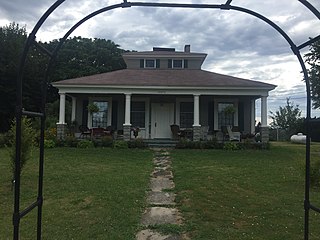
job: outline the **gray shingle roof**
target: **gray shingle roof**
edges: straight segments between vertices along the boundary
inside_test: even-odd
[[[83,77],[59,81],[54,83],[54,86],[73,85],[99,85],[138,86],[147,86],[180,87],[190,87],[194,88],[201,87],[208,87],[212,88],[216,87],[237,88],[237,87],[244,88],[262,88],[273,89],[277,86],[269,84],[225,75],[202,70],[189,70],[185,69],[179,70],[171,69],[167,70],[155,69],[125,69],[116,71]]]

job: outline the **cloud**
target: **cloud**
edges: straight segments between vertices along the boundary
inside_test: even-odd
[[[301,68],[289,45],[279,33],[263,21],[247,14],[232,10],[134,7],[130,8],[120,8],[101,14],[85,23],[74,32],[72,36],[77,35],[110,39],[125,49],[132,50],[151,50],[153,46],[173,47],[181,51],[185,44],[191,44],[192,51],[209,53],[203,67],[204,69],[225,74],[256,80],[278,85],[277,89],[270,93],[270,107],[274,110],[280,105],[284,105],[286,97],[290,96],[294,97],[300,106],[305,107],[305,86],[302,80]],[[298,45],[319,34],[320,22],[311,12],[298,1],[278,0],[259,1],[253,0],[239,0],[232,1],[232,5],[248,8],[272,20],[287,33],[294,43]],[[93,1],[83,0],[66,0],[54,14],[50,16],[37,36],[40,40],[49,41],[63,36],[67,30],[85,16],[98,9],[123,2],[119,0]],[[29,32],[44,11],[52,4],[54,0],[28,0],[28,4],[23,0],[0,1],[0,24],[14,21],[21,24],[26,24]],[[165,0],[170,3],[223,4],[227,0]],[[320,9],[320,0],[309,0],[316,8]],[[150,0],[150,2],[164,2],[159,0]],[[305,53],[309,49],[305,48],[301,53]]]

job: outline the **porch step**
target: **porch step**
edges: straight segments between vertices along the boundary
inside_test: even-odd
[[[149,139],[144,141],[147,143],[148,147],[153,148],[174,148],[178,142],[178,141],[170,139]]]

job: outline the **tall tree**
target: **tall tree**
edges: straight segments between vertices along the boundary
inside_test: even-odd
[[[54,81],[102,73],[122,69],[126,67],[125,63],[121,55],[125,50],[119,48],[119,46],[110,40],[100,39],[96,38],[92,39],[79,37],[72,37],[74,38],[67,39],[60,51],[59,51],[54,72],[51,78]],[[58,39],[46,44],[49,49],[53,49],[58,43]]]
[[[306,62],[310,65],[310,69],[308,71],[310,81],[312,98],[314,108],[320,108],[320,40],[311,45],[310,48],[310,52],[305,55],[306,58]]]
[[[271,124],[270,124],[272,128],[279,128],[285,130],[286,132],[287,137],[289,137],[293,134],[297,133],[298,130],[300,130],[303,123],[303,119],[301,117],[301,110],[299,109],[299,105],[294,105],[294,103],[290,101],[290,98],[286,98],[286,105],[282,107],[283,106],[279,106],[279,111],[278,109],[275,113],[271,111],[270,112],[272,120]]]
[[[51,82],[64,79],[72,78],[122,69],[126,67],[121,55],[125,50],[120,49],[119,46],[110,40],[100,39],[92,39],[77,37],[67,39],[59,53],[53,73],[50,77]],[[16,87],[17,70],[20,56],[22,51],[27,37],[27,33],[25,27],[20,27],[18,24],[12,23],[7,26],[0,28],[0,132],[7,131],[14,116],[16,101],[16,95],[15,91]],[[34,111],[39,111],[41,100],[41,83],[44,79],[44,70],[46,69],[47,59],[41,52],[34,47],[32,47],[29,52],[26,63],[23,81],[23,103],[27,110]],[[53,102],[58,99],[57,90],[49,86],[48,101]],[[50,50],[54,50],[60,40],[54,40],[48,43],[40,43]]]
[[[0,132],[8,130],[12,119],[14,115],[15,101],[16,96],[15,92],[16,86],[16,82],[18,62],[24,42],[25,42],[27,35],[25,27],[20,27],[18,24],[12,23],[4,27],[0,27]]]

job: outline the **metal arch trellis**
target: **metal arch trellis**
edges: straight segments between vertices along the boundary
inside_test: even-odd
[[[320,213],[320,208],[316,207],[310,203],[310,198],[309,194],[310,190],[310,124],[316,120],[311,119],[311,98],[310,83],[307,70],[300,52],[300,50],[319,40],[320,40],[320,35],[317,36],[297,46],[286,33],[275,23],[266,17],[256,12],[249,9],[231,5],[233,0],[227,0],[225,4],[194,4],[172,3],[131,2],[124,0],[121,3],[102,8],[93,12],[82,19],[69,30],[60,41],[56,48],[51,52],[36,42],[36,34],[46,20],[65,0],[57,0],[43,15],[39,20],[28,37],[21,57],[20,62],[17,79],[17,96],[16,119],[16,148],[15,171],[14,209],[13,216],[13,224],[14,228],[13,235],[13,239],[19,239],[19,230],[20,220],[32,210],[37,207],[38,208],[37,225],[37,240],[41,239],[42,216],[43,194],[43,181],[44,149],[44,129],[46,116],[45,111],[46,95],[49,75],[58,52],[65,41],[75,29],[88,20],[99,14],[118,8],[143,7],[181,8],[208,9],[232,10],[246,13],[260,19],[272,27],[287,41],[290,46],[292,51],[297,57],[303,72],[306,85],[307,103],[306,125],[307,133],[306,151],[305,188],[304,208],[305,212],[304,231],[304,240],[309,239],[309,214],[310,210]],[[40,117],[41,121],[40,140],[39,175],[38,180],[38,195],[37,200],[24,210],[20,211],[20,169],[21,147],[21,122],[22,116]],[[45,76],[42,82],[41,92],[42,96],[41,107],[41,112],[34,112],[23,110],[22,96],[23,88],[22,90],[23,74],[27,55],[31,46],[35,46],[49,57],[49,61],[45,72]],[[297,0],[302,4],[320,20],[320,12],[310,3],[306,0]]]

